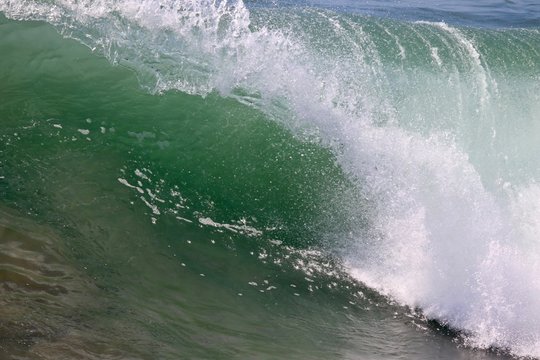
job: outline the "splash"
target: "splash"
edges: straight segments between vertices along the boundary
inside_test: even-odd
[[[351,234],[320,234],[350,239],[340,252],[353,277],[404,304],[421,308],[425,315],[462,330],[465,343],[478,348],[499,347],[517,355],[540,357],[540,271],[539,220],[540,186],[531,154],[535,135],[525,136],[533,119],[540,114],[537,82],[540,78],[537,57],[538,34],[533,30],[487,32],[459,29],[443,23],[401,23],[344,15],[313,9],[284,12],[264,9],[250,13],[242,1],[137,0],[21,1],[0,0],[0,8],[8,17],[20,20],[43,20],[55,25],[64,36],[74,38],[108,58],[112,63],[127,66],[136,71],[142,85],[152,92],[178,91],[205,96],[213,91],[257,108],[298,135],[332,148],[341,167],[357,184],[367,202],[346,204],[352,216],[338,220],[357,229]],[[511,120],[521,125],[523,141],[497,136],[508,131]],[[240,231],[240,225],[226,225],[202,217],[201,223]],[[367,214],[370,226],[353,222]],[[531,163],[527,169],[517,168],[516,164]],[[521,44],[513,44],[516,35],[521,37]],[[503,50],[489,48],[493,41]],[[126,186],[134,187],[122,179],[117,179]]]

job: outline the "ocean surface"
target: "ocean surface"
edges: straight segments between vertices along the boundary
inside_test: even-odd
[[[540,3],[536,0],[435,1],[357,0],[0,0],[0,359],[483,359],[540,358]]]

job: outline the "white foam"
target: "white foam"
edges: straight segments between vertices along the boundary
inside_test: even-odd
[[[255,228],[244,223],[241,223],[241,225],[231,224],[219,223],[214,221],[208,217],[202,217],[198,219],[200,224],[217,228],[222,228],[236,233],[240,233],[244,234],[248,236],[262,236],[263,232]]]
[[[498,99],[497,83],[490,72],[478,46],[465,32],[441,23],[423,23],[409,26],[426,26],[447,36],[437,47],[431,45],[427,57],[441,66],[443,82],[435,75],[417,73],[427,90],[410,89],[410,79],[401,73],[392,85],[385,72],[397,73],[383,64],[376,47],[362,27],[350,19],[314,9],[308,15],[318,20],[314,35],[296,28],[294,32],[251,24],[249,12],[241,1],[175,0],[81,0],[75,3],[65,0],[43,2],[28,0],[18,2],[0,0],[0,9],[10,17],[20,19],[43,19],[59,27],[63,32],[102,52],[113,62],[124,62],[137,70],[143,84],[158,92],[174,89],[203,96],[214,90],[260,109],[299,135],[314,135],[323,145],[333,149],[344,171],[358,181],[372,208],[365,210],[368,204],[343,204],[356,211],[369,211],[371,226],[358,225],[356,236],[343,255],[350,271],[357,279],[407,305],[421,308],[426,315],[465,331],[467,344],[479,347],[499,346],[519,355],[540,356],[540,186],[533,180],[528,184],[511,184],[502,191],[485,178],[460,142],[458,134],[428,127],[399,126],[413,118],[420,124],[446,117],[454,127],[472,113],[465,106],[469,103],[479,104],[477,116],[465,120],[472,123],[491,114],[490,105]],[[207,217],[199,217],[200,225],[257,236],[262,232],[243,223],[233,224],[218,223]],[[384,30],[395,42],[403,63],[411,52],[391,29]],[[337,52],[331,40],[318,47],[312,44],[324,40],[325,34],[339,40],[347,51]],[[466,64],[472,80],[446,62],[457,59]],[[414,103],[414,113],[404,116],[404,104]],[[142,189],[118,178],[121,183],[144,194]],[[157,206],[140,197],[159,216]],[[441,59],[444,49],[455,57]],[[131,134],[143,140],[148,134]]]

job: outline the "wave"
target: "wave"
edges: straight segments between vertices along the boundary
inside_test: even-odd
[[[343,259],[351,275],[368,286],[451,327],[461,330],[464,342],[472,347],[505,349],[516,355],[540,357],[540,283],[536,274],[540,273],[540,208],[539,159],[533,155],[540,151],[535,121],[540,114],[540,38],[538,29],[487,29],[461,28],[441,22],[404,22],[312,8],[248,7],[241,1],[144,0],[20,1],[0,0],[0,11],[15,20],[42,20],[54,25],[63,36],[75,39],[114,63],[134,70],[143,88],[156,95],[177,91],[201,97],[231,98],[261,112],[303,140],[331,150],[337,163],[355,187],[357,196],[349,197],[333,192],[341,209],[333,215],[321,214],[317,234],[320,239],[331,239],[324,245]],[[228,225],[205,215],[193,220],[222,229],[242,231],[257,235],[260,230],[244,222]],[[159,201],[147,202],[154,214],[164,210]],[[130,179],[119,178],[120,183],[139,191]]]

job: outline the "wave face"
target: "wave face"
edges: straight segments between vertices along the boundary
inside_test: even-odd
[[[15,99],[17,86],[3,88],[8,99],[2,114],[10,132],[3,132],[4,144],[15,143],[23,128],[11,119],[30,118],[38,122],[31,138],[47,143],[52,155],[70,151],[67,144],[108,164],[113,182],[103,187],[128,190],[156,227],[173,220],[270,244],[283,243],[293,249],[315,248],[337,259],[348,276],[394,301],[458,332],[459,341],[473,348],[503,350],[517,356],[540,357],[540,158],[536,155],[540,150],[540,32],[537,9],[530,6],[524,21],[514,22],[522,28],[467,27],[435,20],[440,14],[425,8],[403,16],[366,16],[362,9],[328,9],[324,3],[317,6],[234,1],[186,0],[87,0],[73,1],[0,0],[0,9],[7,18],[2,26],[16,28],[1,41],[4,49],[16,49],[15,32],[29,40],[28,65],[11,56],[1,61],[6,84],[26,84],[26,97],[37,94],[42,101],[26,106]],[[8,204],[26,210],[38,195],[14,195],[17,180],[50,194],[73,191],[62,179],[45,185],[25,179],[19,161],[41,150],[30,141],[18,147],[4,147],[6,176],[4,194]],[[98,57],[75,45],[63,50],[52,32],[42,31],[42,39],[57,46],[42,52],[33,21],[45,21],[66,38],[73,39],[91,49]],[[59,173],[63,167],[78,169],[77,157],[57,156],[68,165],[49,164]],[[56,195],[39,199],[40,211],[62,202]],[[32,78],[55,87],[64,100],[47,93]],[[121,68],[107,68],[98,56]],[[86,59],[80,70],[70,62]],[[75,203],[63,202],[67,209],[76,209]],[[119,155],[130,148],[128,160]],[[88,182],[104,182],[90,175]],[[76,85],[73,76],[85,83]],[[379,15],[379,8],[367,13]],[[129,74],[136,74],[138,86]]]

